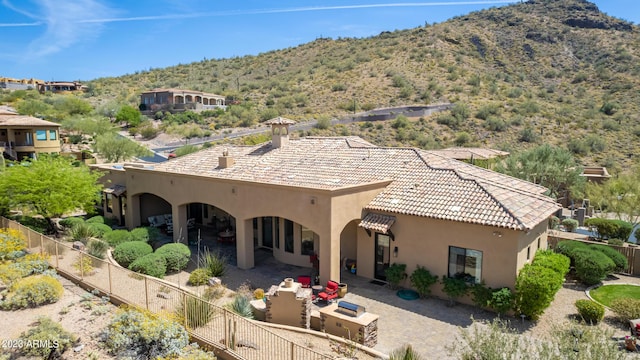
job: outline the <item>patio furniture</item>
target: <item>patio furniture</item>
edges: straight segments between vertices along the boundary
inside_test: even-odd
[[[630,328],[630,332],[632,336],[634,336],[638,337],[640,334],[640,319],[634,319],[629,321]]]
[[[306,275],[300,275],[302,276],[298,276],[297,281],[298,282],[302,285],[303,288],[310,288],[311,286],[311,277]]]
[[[329,280],[324,290],[318,294],[318,297],[327,303],[332,302],[335,298],[339,297],[337,292],[339,287],[339,285],[337,282]]]
[[[234,243],[235,241],[235,231],[230,231],[229,230],[218,233],[218,242],[227,243]]]

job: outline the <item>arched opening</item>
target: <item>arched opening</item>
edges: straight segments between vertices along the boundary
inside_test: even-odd
[[[184,98],[182,96],[178,95],[174,97],[174,103],[177,104],[183,104],[184,102]]]
[[[186,103],[190,103],[193,102],[193,97],[190,95],[186,95],[185,97],[185,101]]]
[[[207,98],[203,98],[203,105],[209,105],[209,99]]]
[[[146,226],[154,226],[166,230],[167,217],[171,217],[172,213],[172,209],[171,204],[159,196],[149,193],[138,194],[140,206],[140,215],[141,223]]]
[[[198,103],[202,103],[202,97],[200,96],[196,96],[195,98],[195,102]]]
[[[340,235],[340,248],[341,272],[346,271],[355,274],[357,273],[358,259],[357,260],[358,248],[358,242],[357,233],[359,220],[352,220],[344,227]]]

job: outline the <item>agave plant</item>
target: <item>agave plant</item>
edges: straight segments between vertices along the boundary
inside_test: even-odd
[[[252,319],[254,318],[251,305],[250,304],[250,299],[242,295],[236,295],[233,301],[225,305],[227,309],[241,316],[247,318]]]
[[[89,225],[85,223],[76,223],[71,230],[71,236],[74,241],[79,241],[86,245],[90,237],[94,237],[97,235],[96,231]]]

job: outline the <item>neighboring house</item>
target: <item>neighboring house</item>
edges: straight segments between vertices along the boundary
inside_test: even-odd
[[[41,80],[33,79],[17,79],[4,77],[0,77],[0,88],[4,89],[15,90],[22,90],[35,89],[40,84],[45,83]]]
[[[358,137],[310,137],[289,140],[289,127],[294,121],[278,118],[265,122],[272,127],[272,142],[251,146],[220,145],[158,164],[104,165],[95,167],[105,171],[104,181],[110,194],[116,190],[124,195],[116,200],[126,203],[126,225],[131,228],[145,224],[148,218],[163,214],[171,214],[174,240],[185,241],[188,219],[194,218],[203,230],[234,235],[238,267],[248,269],[255,265],[254,251],[259,248],[268,249],[278,261],[311,268],[310,255],[318,254],[321,283],[340,279],[345,263],[356,268],[357,275],[367,278],[385,280],[384,270],[392,263],[405,263],[409,274],[420,264],[435,274],[449,276],[463,275],[471,282],[483,282],[492,287],[514,286],[518,270],[531,260],[538,249],[547,247],[547,218],[560,208],[554,200],[541,194],[547,189],[540,186],[419,149],[377,147]],[[111,216],[121,216],[122,212],[112,210]],[[113,208],[125,208],[122,204],[111,203]]]
[[[79,82],[55,81],[49,81],[42,83],[38,84],[38,90],[40,93],[51,92],[67,92],[84,91],[88,88]]]
[[[13,160],[20,160],[26,157],[35,159],[38,153],[60,153],[61,147],[59,137],[59,124],[28,116],[19,115],[4,109],[0,109],[0,147],[4,157]]]
[[[171,110],[181,110],[185,109],[196,110],[202,110],[220,108],[226,108],[224,96],[197,91],[178,89],[155,89],[150,91],[141,93],[140,98],[141,110],[146,111]]]
[[[448,148],[437,150],[433,150],[430,152],[437,154],[453,159],[465,162],[474,165],[489,169],[493,169],[496,163],[509,155],[508,152],[498,150],[481,148],[474,148],[454,147],[452,148]]]

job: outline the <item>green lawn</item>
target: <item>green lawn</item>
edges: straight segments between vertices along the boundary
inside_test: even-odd
[[[640,299],[640,286],[628,285],[605,285],[591,291],[590,292],[591,297],[598,302],[606,306],[610,306],[612,300],[619,298],[631,298]]]

